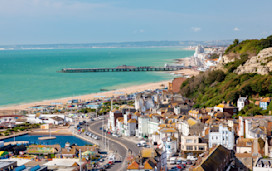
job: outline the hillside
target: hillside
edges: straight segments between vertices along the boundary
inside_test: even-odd
[[[240,95],[243,96],[247,96],[251,98],[253,96],[268,96],[272,97],[272,85],[271,64],[272,66],[270,55],[272,56],[272,48],[267,48],[268,45],[262,46],[253,46],[258,42],[260,42],[256,44],[264,44],[262,42],[271,42],[270,47],[272,46],[272,36],[269,36],[268,39],[244,41],[240,43],[236,41],[227,49],[224,57],[228,59],[229,55],[232,57],[235,51],[235,58],[231,61],[227,63],[223,63],[221,69],[211,70],[207,71],[196,76],[188,79],[182,84],[181,89],[181,93],[185,96],[194,99],[195,103],[195,107],[201,107],[214,106],[224,101],[229,101],[235,104]],[[256,52],[260,52],[257,56]],[[259,69],[261,65],[262,69]]]

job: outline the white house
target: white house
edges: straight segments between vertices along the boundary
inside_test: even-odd
[[[249,104],[249,102],[247,98],[248,97],[239,97],[238,101],[237,102],[238,111],[241,111],[244,107],[245,106],[248,104]]]
[[[155,99],[154,101],[155,97],[157,100],[156,94],[148,93],[138,93],[135,98],[135,108],[137,111],[144,112],[151,109],[155,107]]]
[[[152,134],[157,131],[159,130],[159,124],[161,123],[154,121],[152,121],[152,120],[148,122],[148,134]]]
[[[167,157],[168,158],[169,158],[174,155],[177,151],[177,138],[176,138],[172,136],[170,137],[166,137],[162,139],[162,140],[164,144],[164,150],[166,151]]]
[[[138,119],[138,131],[137,135],[140,137],[148,136],[149,134],[148,129],[149,117],[145,116],[140,116]]]
[[[238,129],[238,136],[243,137],[243,136],[247,138],[258,138],[260,137],[264,139],[267,135],[268,131],[267,132],[268,126],[272,121],[272,116],[251,117],[243,117],[239,116],[238,123],[239,124]]]
[[[108,121],[108,129],[112,131],[112,132],[116,132],[116,119],[119,117],[123,117],[123,114],[119,111],[115,109],[114,108],[111,112],[110,110]]]
[[[135,136],[136,134],[136,126],[137,122],[136,119],[130,119],[127,123],[127,129],[125,131],[125,135],[128,136]]]
[[[65,122],[71,121],[73,120],[69,117],[64,116],[66,115],[49,114],[43,114],[39,115],[35,114],[28,114],[26,120],[27,118],[27,122],[32,123],[42,123],[58,125],[66,123]]]
[[[16,120],[20,117],[22,117],[22,115],[4,115],[0,116],[0,127],[10,127],[10,128],[15,126]]]
[[[228,127],[223,127],[222,123],[221,125],[220,123],[219,127],[216,127],[210,128],[209,135],[209,148],[210,148],[217,145],[222,145],[229,149],[229,150],[233,150],[234,142],[234,133],[231,131],[229,131]]]

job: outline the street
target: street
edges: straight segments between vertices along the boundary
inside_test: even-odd
[[[112,135],[108,135],[105,137],[109,140],[110,144],[109,147],[111,151],[118,153],[122,158],[123,159],[121,163],[115,163],[109,170],[115,171],[120,170],[126,170],[126,168],[127,166],[125,161],[126,159],[127,152],[130,151],[135,155],[139,154],[140,147],[138,147],[136,146],[136,142],[134,143],[130,141],[125,140],[121,138],[110,136]],[[89,131],[101,137],[102,137],[102,132],[100,129],[102,126],[102,120],[98,120],[93,122],[89,125],[88,130]],[[102,139],[100,141],[102,144]],[[103,150],[102,148],[101,150]]]

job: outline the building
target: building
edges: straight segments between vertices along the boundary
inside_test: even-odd
[[[6,171],[10,171],[14,170],[17,166],[17,161],[0,161],[0,170]]]
[[[186,79],[186,78],[181,77],[179,78],[174,78],[170,84],[169,82],[169,89],[168,87],[169,92],[178,93],[180,92],[180,88],[182,84]]]
[[[157,94],[155,93],[138,93],[135,98],[135,108],[136,110],[141,112],[145,112],[155,107],[155,101]]]
[[[204,124],[192,118],[190,118],[185,121],[181,122],[181,129],[182,135],[186,136],[193,135],[201,136],[203,133],[204,128]]]
[[[162,117],[158,114],[151,114],[150,116],[151,118],[149,119],[148,126],[148,132],[149,134],[153,134],[153,133],[158,131],[159,129],[160,121]]]
[[[247,117],[243,117],[239,116],[238,123],[238,136],[249,138],[257,138],[262,137],[264,140],[266,136],[271,136],[272,124],[272,116],[261,116]]]
[[[181,136],[181,152],[185,155],[197,155],[197,156],[202,153],[206,151],[207,151],[207,143],[206,143],[198,136]]]
[[[254,142],[255,140],[251,138],[239,138],[237,139],[236,148],[236,153],[247,153],[252,154],[254,150]]]
[[[257,164],[253,166],[253,171],[272,171],[272,158],[259,158],[256,163]]]
[[[110,110],[108,121],[108,130],[109,128],[112,132],[116,132],[116,119],[119,117],[123,117],[123,114],[119,111],[115,109],[111,111]]]
[[[238,101],[237,102],[238,111],[241,111],[245,106],[249,104],[248,98],[246,97],[239,97]]]
[[[230,167],[230,162],[232,157],[231,155],[231,151],[230,151],[226,148],[224,146],[218,145],[220,146],[215,147],[203,161],[198,165],[189,170],[196,171],[223,171],[227,169],[227,167]]]
[[[260,106],[263,110],[267,110],[267,109],[271,101],[271,98],[270,97],[266,97],[262,99],[261,100],[259,104],[259,108]]]
[[[125,135],[128,136],[135,136],[136,134],[136,128],[137,120],[135,119],[130,119],[127,123],[127,128],[125,132]]]
[[[217,112],[227,112],[232,115],[236,115],[238,112],[238,108],[234,106],[230,103],[229,102],[227,103],[222,103],[214,107],[214,111]]]
[[[228,127],[223,127],[222,123],[221,125],[220,123],[219,127],[214,127],[210,128],[209,135],[209,148],[212,148],[213,146],[222,145],[226,148],[230,150],[233,150],[234,144],[234,133],[231,131],[230,131]]]
[[[177,138],[176,138],[173,136],[169,137],[164,137],[162,140],[164,144],[164,151],[166,151],[167,157],[168,158],[169,158],[174,155],[177,151]]]
[[[0,127],[5,128],[13,128],[15,126],[16,122],[17,119],[23,116],[21,115],[1,115],[0,118]]]
[[[144,137],[149,135],[148,129],[149,117],[147,116],[142,116],[138,117],[138,130],[137,135],[140,137]]]
[[[190,110],[188,114],[196,119],[199,119],[202,115],[202,113],[198,110]]]
[[[50,157],[54,157],[56,154],[60,153],[61,149],[61,146],[59,145],[32,145],[28,146],[28,147],[26,151],[27,154],[34,155],[41,155]]]

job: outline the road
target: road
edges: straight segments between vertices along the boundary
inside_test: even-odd
[[[128,151],[131,151],[134,155],[138,155],[141,148],[136,146],[136,142],[134,143],[130,141],[125,140],[121,138],[110,136],[112,135],[107,135],[106,138],[110,141],[110,145],[109,146],[110,150],[118,153],[123,158],[122,163],[115,163],[109,170],[115,171],[120,170],[126,170],[126,161],[125,163],[126,156]],[[95,121],[90,124],[89,125],[88,130],[93,133],[98,134],[96,135],[102,136],[102,132],[100,129],[102,126],[102,120],[97,120],[99,121]]]

